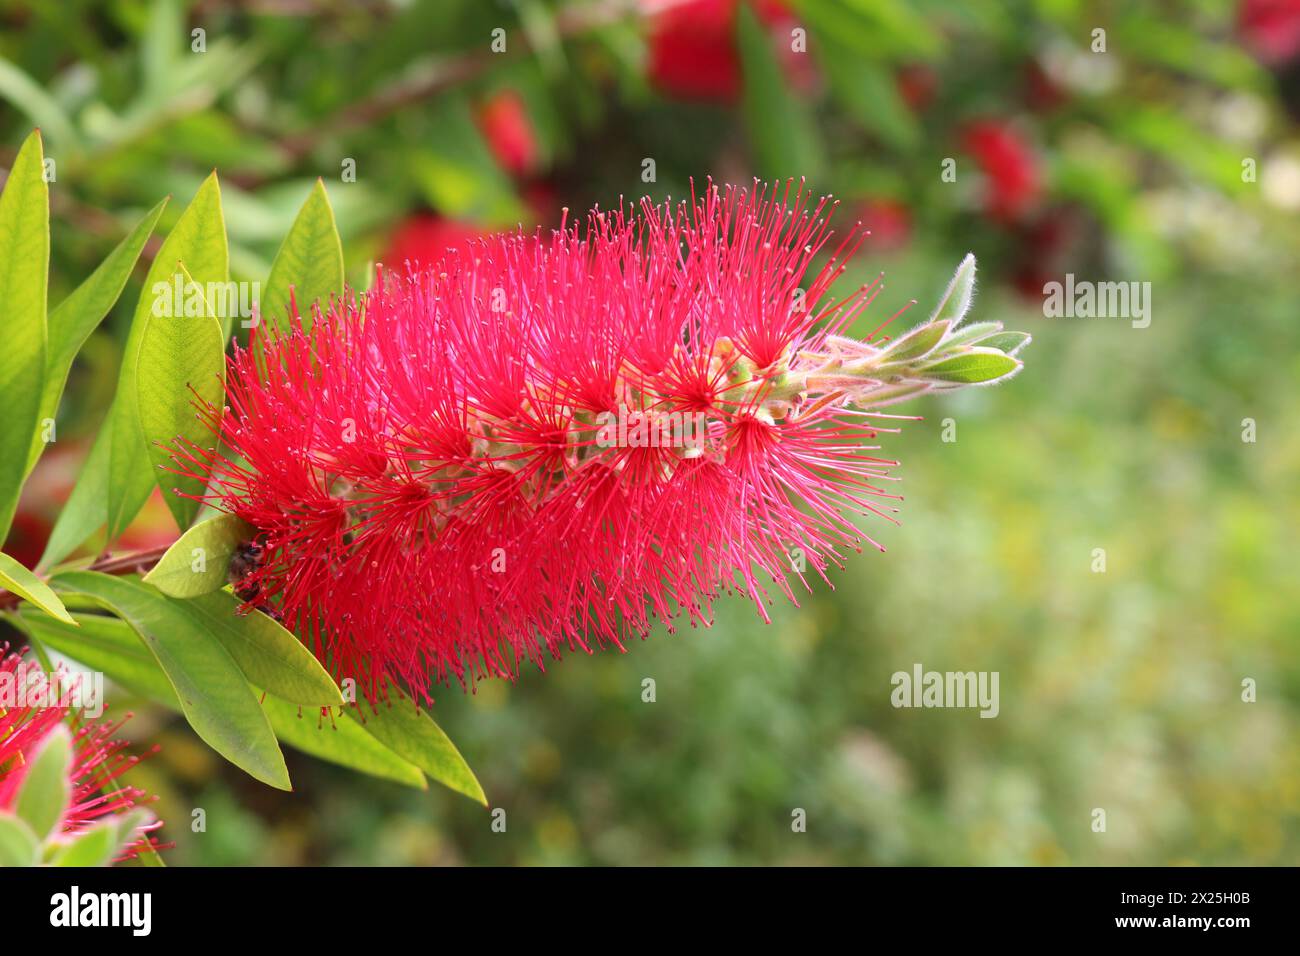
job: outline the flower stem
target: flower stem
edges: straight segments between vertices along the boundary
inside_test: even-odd
[[[112,575],[120,575],[147,572],[160,560],[171,544],[135,551],[112,554],[108,552],[103,553],[84,569]],[[0,588],[0,612],[10,611],[19,605],[20,599],[16,594]]]

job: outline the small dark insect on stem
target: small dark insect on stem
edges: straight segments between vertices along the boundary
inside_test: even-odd
[[[171,545],[166,545],[137,551],[115,554],[103,553],[85,569],[113,575],[117,575],[147,572],[160,560]],[[20,598],[16,594],[0,588],[0,612],[11,610],[19,604]]]

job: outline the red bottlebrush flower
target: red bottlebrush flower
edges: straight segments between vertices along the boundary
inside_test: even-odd
[[[395,272],[416,271],[422,266],[428,266],[440,260],[450,251],[463,246],[471,240],[485,235],[484,231],[474,224],[445,219],[430,213],[419,213],[409,217],[399,225],[392,236],[384,258],[385,265]]]
[[[20,701],[0,701],[0,809],[11,810],[31,762],[29,757],[39,751],[49,734],[70,715],[72,707],[59,698],[70,687],[66,682],[52,681],[41,669],[16,653],[5,654],[0,647],[0,686],[22,691]],[[82,718],[73,736],[73,760],[68,774],[73,797],[60,825],[63,834],[76,835],[109,814],[122,813],[153,801],[142,789],[120,784],[119,777],[142,759],[125,753],[126,742],[113,739],[123,721],[103,723]],[[160,820],[138,827],[136,838],[123,849],[118,861],[133,858],[144,848],[163,849],[151,834],[163,825]]]
[[[985,120],[968,124],[962,134],[962,146],[972,155],[985,178],[985,209],[992,218],[1001,222],[1012,222],[1021,218],[1039,199],[1042,187],[1039,159],[1034,151],[1013,127],[999,120]]]
[[[536,169],[539,159],[539,150],[536,136],[522,97],[516,92],[506,90],[494,94],[480,107],[477,117],[479,126],[490,149],[500,166],[507,172],[516,177],[525,177]]]
[[[742,84],[740,59],[735,40],[737,9],[742,0],[642,0],[641,6],[650,19],[648,74],[652,84],[665,94],[683,99],[733,102],[739,94]],[[787,7],[778,0],[762,0],[751,3],[758,17],[771,28],[793,21]],[[795,85],[804,88],[812,82],[807,58],[801,54],[782,57],[788,76]],[[789,52],[788,41],[784,49]]]
[[[1300,54],[1300,0],[1242,0],[1238,8],[1238,30],[1246,44],[1260,60],[1270,65],[1285,64]]]
[[[841,335],[874,298],[876,282],[833,300],[828,290],[863,239],[850,235],[818,271],[812,261],[828,245],[830,204],[788,184],[782,189],[708,191],[687,203],[592,213],[585,236],[567,224],[549,236],[516,234],[471,241],[416,276],[378,284],[362,300],[346,299],[305,329],[259,329],[249,349],[234,352],[228,374],[229,410],[205,410],[225,453],[190,445],[174,452],[180,470],[210,480],[210,500],[255,526],[261,562],[239,582],[240,590],[294,629],[338,679],[353,678],[373,698],[393,679],[425,698],[430,681],[516,675],[521,661],[623,643],[660,622],[709,623],[713,599],[731,590],[749,595],[765,618],[770,586],[789,597],[865,540],[850,515],[891,515],[888,466],[869,442],[891,422],[874,408],[929,387],[875,372],[882,349]]]

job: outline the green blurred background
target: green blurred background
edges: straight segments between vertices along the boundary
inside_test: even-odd
[[[350,280],[365,287],[375,262],[424,257],[479,230],[556,225],[562,209],[688,193],[691,177],[733,182],[797,175],[841,199],[841,226],[860,218],[873,231],[845,282],[886,274],[886,289],[857,329],[862,335],[914,297],[922,319],[965,251],[978,255],[982,278],[973,316],[1033,332],[1024,373],[1004,387],[924,400],[885,451],[902,462],[904,523],[866,528],[889,552],[860,554],[800,608],[778,607],[766,626],[742,598],[721,603],[716,625],[560,663],[516,682],[440,691],[435,711],[509,824],[497,834],[486,811],[444,790],[408,791],[287,752],[296,793],[263,788],[207,750],[179,719],[118,694],[113,707],[136,711],[125,732],[164,748],[136,770],[135,781],[159,794],[171,864],[1169,864],[1300,862],[1300,607],[1297,564],[1300,381],[1295,273],[1300,242],[1300,3],[832,0],[550,3],[542,0],[69,2],[0,5],[0,166],[35,124],[56,164],[51,302],[62,299],[160,195],[172,192],[171,222],[213,166],[221,175],[235,279],[261,280],[313,178],[324,177],[344,239]],[[141,272],[79,360],[60,414],[58,444],[43,458],[6,551],[35,558],[108,404]],[[919,662],[929,669],[1000,672],[1001,714],[892,708],[890,676]],[[1070,272],[1080,279],[1152,282],[1152,320],[1044,318],[1042,284]],[[139,520],[126,545],[169,537],[161,505]],[[206,810],[207,832],[189,831],[194,807]],[[1106,833],[1093,832],[1093,808],[1107,811]],[[657,702],[642,702],[643,679],[655,679]],[[791,831],[795,808],[806,810],[807,832]],[[1243,679],[1257,682],[1257,701],[1242,701]]]

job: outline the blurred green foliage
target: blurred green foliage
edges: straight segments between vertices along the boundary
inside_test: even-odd
[[[766,627],[742,597],[720,604],[717,625],[562,663],[507,684],[441,691],[436,714],[508,821],[498,834],[484,810],[443,791],[411,792],[289,754],[296,793],[276,794],[224,766],[177,722],[146,706],[125,729],[164,748],[136,770],[136,782],[158,792],[175,863],[805,863],[1036,864],[1293,863],[1300,858],[1300,611],[1294,569],[1300,513],[1295,265],[1300,245],[1300,135],[1277,98],[1274,78],[1235,39],[1230,6],[1209,0],[1156,3],[792,0],[777,19],[746,11],[727,20],[744,91],[735,99],[684,101],[653,81],[655,26],[633,4],[262,0],[246,4],[76,0],[57,4],[0,3],[0,165],[36,123],[56,164],[51,302],[57,302],[164,192],[188,199],[213,166],[221,174],[234,278],[260,279],[315,177],[324,177],[344,241],[349,280],[364,286],[394,227],[417,209],[491,228],[557,224],[560,209],[688,193],[691,180],[809,175],[812,187],[842,198],[845,224],[892,209],[893,241],[868,242],[845,282],[887,272],[888,286],[857,331],[864,334],[915,297],[924,312],[966,250],[982,264],[974,317],[1033,331],[1025,372],[1007,387],[924,401],[884,450],[902,462],[903,525],[867,527],[889,552],[856,555],[800,608],[776,607]],[[930,669],[1000,671],[1001,714],[891,708],[890,675],[920,662]],[[1153,321],[1043,318],[1038,283],[1064,275],[1153,283]],[[60,419],[60,440],[93,432],[113,382],[129,311],[122,304],[79,361]],[[1022,215],[993,216],[983,198],[1009,170],[973,162],[962,131],[992,118],[1025,142],[1037,184]],[[482,119],[482,105],[503,90],[521,97],[529,124],[530,170],[511,170]],[[789,73],[789,28],[806,28],[812,82]],[[206,809],[207,832],[189,832],[192,808]],[[807,833],[791,832],[794,808],[807,810]],[[1092,832],[1093,808],[1107,810],[1107,832]],[[1242,679],[1257,681],[1258,701],[1242,702]],[[506,30],[507,52],[490,51],[495,28]],[[656,680],[656,703],[642,702],[643,679]],[[944,159],[957,159],[957,182],[942,179]],[[193,29],[205,30],[205,53],[192,52]]]

